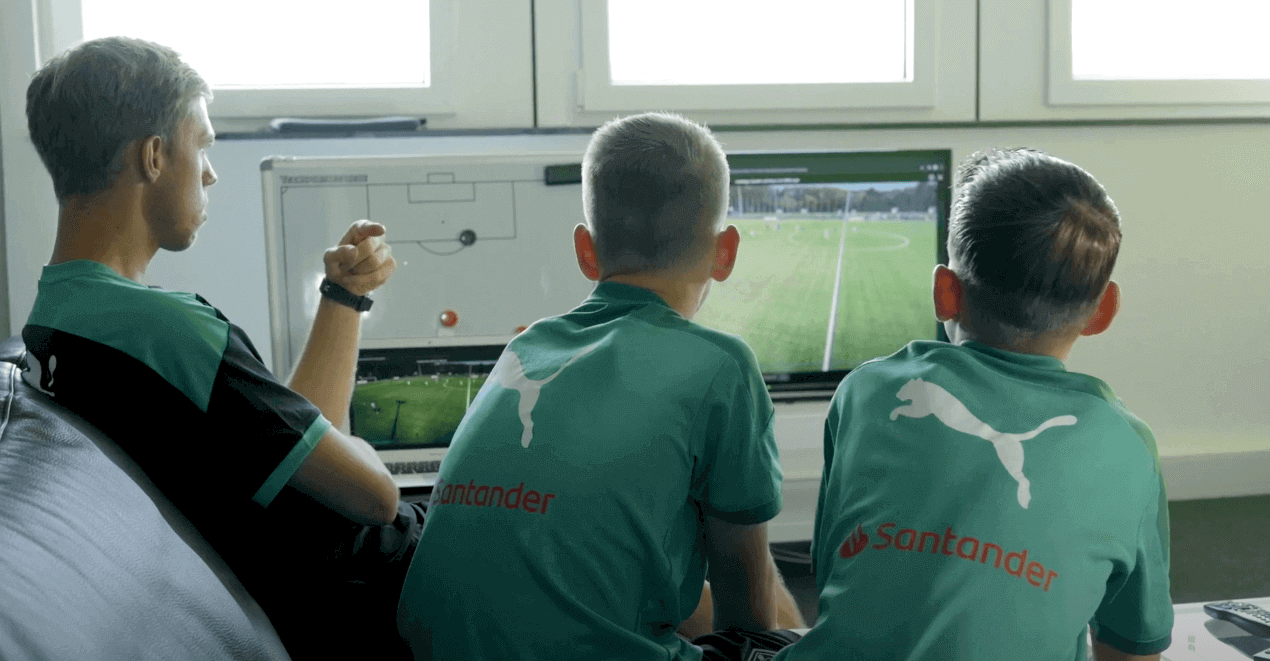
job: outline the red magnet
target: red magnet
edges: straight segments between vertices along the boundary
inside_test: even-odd
[[[446,310],[441,313],[439,321],[443,327],[452,327],[456,325],[458,321],[458,316],[456,312],[452,310]]]

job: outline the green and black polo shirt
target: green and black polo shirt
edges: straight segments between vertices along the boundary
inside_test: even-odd
[[[204,514],[220,519],[270,504],[331,425],[314,405],[276,380],[244,332],[198,295],[148,287],[124,278],[105,265],[93,261],[79,260],[44,267],[34,308],[22,333],[28,352],[25,380],[93,424],[123,448],[170,499],[199,525]]]

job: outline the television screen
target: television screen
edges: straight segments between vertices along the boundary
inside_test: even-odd
[[[395,349],[361,349],[350,409],[350,432],[380,449],[448,447],[454,432],[470,404],[487,378],[504,347],[498,346],[459,346]]]
[[[931,303],[931,275],[935,263],[946,263],[945,237],[951,199],[950,150],[865,152],[740,153],[728,155],[732,178],[727,222],[738,227],[742,236],[737,263],[728,281],[716,282],[694,321],[740,336],[753,348],[772,393],[831,390],[849,370],[870,359],[891,354],[912,340],[942,338]]]

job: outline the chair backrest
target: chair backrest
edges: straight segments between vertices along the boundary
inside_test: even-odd
[[[112,659],[283,660],[290,659],[268,618],[221,559],[123,451],[100,432],[20,379],[24,350],[20,336],[0,342],[0,659]],[[109,375],[103,375],[103,387],[109,387]]]

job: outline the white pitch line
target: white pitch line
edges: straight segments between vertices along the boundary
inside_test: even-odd
[[[848,214],[844,213],[843,224],[843,230],[841,239],[830,312],[825,346],[822,364],[822,371],[828,371],[830,367],[836,318],[839,302],[843,258],[845,250],[845,241],[847,233],[847,218]],[[848,209],[850,198],[848,197]]]

